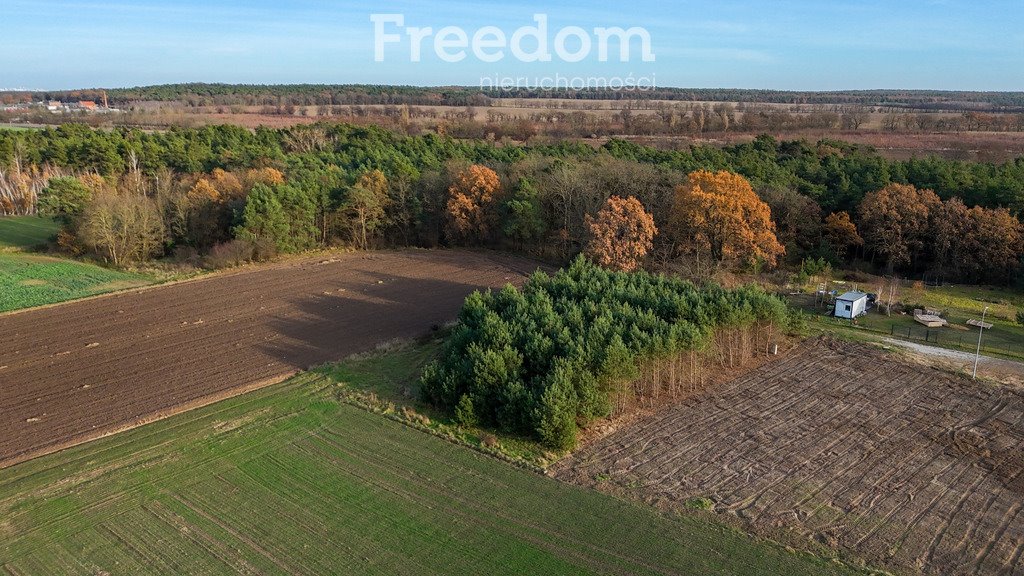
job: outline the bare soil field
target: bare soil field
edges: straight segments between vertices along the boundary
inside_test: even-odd
[[[474,289],[520,282],[537,264],[508,256],[476,252],[409,251],[344,254],[282,263],[221,274],[197,280],[0,316],[0,467],[278,380],[305,368],[367,350],[386,340],[417,337],[454,318],[465,297]]]
[[[601,439],[556,466],[554,473],[565,480],[627,494],[661,506],[684,508],[699,498],[709,498],[718,514],[735,516],[740,523],[762,535],[812,545],[807,539],[854,554],[868,563],[906,573],[949,574],[1023,574],[1024,530],[1024,396],[1018,389],[982,384],[903,362],[871,346],[817,339],[744,376],[707,391]]]

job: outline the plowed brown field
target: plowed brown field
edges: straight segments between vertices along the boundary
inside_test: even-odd
[[[537,264],[511,257],[474,252],[412,251],[348,254],[259,267],[171,285],[76,302],[50,308],[0,316],[0,468],[34,456],[284,378],[298,370],[363,351],[389,339],[415,337],[455,317],[465,297],[474,289],[520,282]]]
[[[709,497],[718,513],[736,515],[747,526],[764,535],[811,539],[849,551],[873,564],[907,572],[935,574],[1022,574],[1024,545],[1024,397],[1019,390],[982,384],[901,362],[879,350],[863,345],[815,340],[770,364],[611,434],[559,464],[556,473],[564,479],[626,493],[663,505],[683,507],[689,498]]]

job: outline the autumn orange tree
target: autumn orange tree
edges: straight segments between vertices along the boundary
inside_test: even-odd
[[[880,190],[868,193],[859,206],[860,228],[867,248],[884,259],[889,271],[909,264],[923,251],[930,221],[930,216],[941,208],[941,200],[932,190],[920,189],[907,184],[889,184]]]
[[[285,183],[284,174],[276,169],[268,167],[252,169],[246,171],[243,177],[243,186],[246,193],[258,184],[263,184],[271,187]]]
[[[936,273],[942,276],[950,273],[953,278],[1005,282],[1018,267],[1024,250],[1024,225],[1006,209],[989,209],[976,206],[969,209],[959,198],[953,198],[943,203],[933,219],[929,241]]]
[[[241,181],[235,174],[216,168],[211,173],[210,178],[212,186],[217,190],[221,198],[226,199],[240,199],[244,197],[244,189]],[[283,174],[281,180],[283,183]]]
[[[965,237],[968,233],[968,227],[970,219],[970,210],[960,198],[952,198],[944,202],[929,214],[930,220],[930,250],[933,260],[933,273],[939,278],[944,278],[948,273],[958,277],[963,269],[960,263]]]
[[[448,226],[449,237],[455,240],[474,242],[482,242],[487,238],[494,224],[493,205],[501,189],[499,177],[492,169],[481,165],[472,165],[456,174],[448,190],[449,194],[447,204]]]
[[[970,210],[971,227],[971,243],[962,252],[962,260],[968,263],[967,277],[985,278],[990,281],[1009,281],[1010,273],[1018,269],[1024,250],[1024,225],[1005,208],[989,209],[976,206]]]
[[[221,200],[221,195],[218,189],[206,179],[199,179],[187,192],[187,196],[190,201],[197,202],[217,202]]]
[[[586,220],[590,234],[590,240],[586,249],[586,254],[599,265],[619,271],[634,271],[653,246],[653,239],[657,232],[653,218],[644,208],[641,202],[634,197],[622,198],[618,196],[611,196],[596,217],[587,216]]]
[[[785,252],[785,248],[778,241],[768,205],[759,198],[747,180],[738,174],[724,171],[714,172],[701,170],[690,173],[685,184],[677,187],[670,219],[672,234],[680,248],[697,256],[698,262],[705,254],[717,263],[733,260],[751,264],[759,261],[772,267]]]
[[[839,258],[845,258],[849,249],[862,246],[864,242],[848,212],[843,211],[831,214],[826,218],[823,228],[824,235]]]

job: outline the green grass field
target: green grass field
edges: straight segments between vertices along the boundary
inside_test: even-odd
[[[33,216],[2,216],[0,220],[0,249],[29,250],[45,244],[56,237],[60,227],[58,223],[52,219]]]
[[[44,246],[55,237],[60,225],[51,219],[29,216],[0,217],[0,312],[4,312],[72,300],[113,291],[152,284],[153,279],[144,275],[124,272],[73,260],[31,254],[27,253],[39,246]]]
[[[150,279],[145,276],[113,270],[81,262],[26,254],[0,253],[0,312],[8,311],[71,300],[112,291],[141,286],[151,283]]]
[[[374,372],[364,373],[357,362],[348,362],[320,367],[317,371],[336,381],[346,383],[339,391],[339,397],[348,403],[386,415],[435,435],[465,444],[530,468],[544,469],[561,457],[534,440],[477,426],[468,426],[457,423],[451,415],[440,411],[421,400],[418,378],[419,368],[438,356],[446,331],[420,343],[415,346],[385,344],[372,354],[379,357],[374,360]],[[418,368],[410,373],[409,365]]]
[[[0,567],[13,574],[183,574],[187,573],[350,574],[848,574],[854,571],[836,563],[755,540],[702,517],[674,516],[529,472],[337,400],[343,386],[322,370],[272,387],[6,469],[0,475]],[[378,385],[382,378],[413,378],[425,356],[422,348],[410,348],[346,363],[344,380],[363,389]]]

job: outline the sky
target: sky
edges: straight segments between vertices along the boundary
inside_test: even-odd
[[[604,79],[608,83],[635,81],[664,87],[829,90],[893,88],[1024,91],[1024,0],[680,0],[561,0],[505,2],[446,1],[218,0],[97,0],[84,2],[4,0],[0,15],[0,89],[57,89],[136,86],[180,82],[465,85]],[[546,15],[549,62],[524,62],[513,53],[510,40],[518,28],[535,25],[536,14]],[[610,59],[599,59],[597,28],[639,27],[649,35],[653,61],[643,61],[641,37],[633,37],[628,61],[620,62],[617,42],[610,40]],[[471,42],[475,32],[493,26],[506,36],[504,48],[478,47],[494,63],[478,59]],[[385,42],[378,62],[373,14],[401,14],[404,27],[391,18],[380,30],[399,39]],[[428,27],[434,32],[422,39],[420,61],[413,60],[409,29]],[[440,55],[465,53],[461,62],[446,62],[436,51],[435,39],[451,42]],[[461,49],[457,32],[438,38],[446,26],[464,30],[469,46]],[[563,53],[583,55],[581,61],[568,61],[553,50],[561,31]],[[540,48],[533,35],[525,34],[520,46],[529,54]]]

